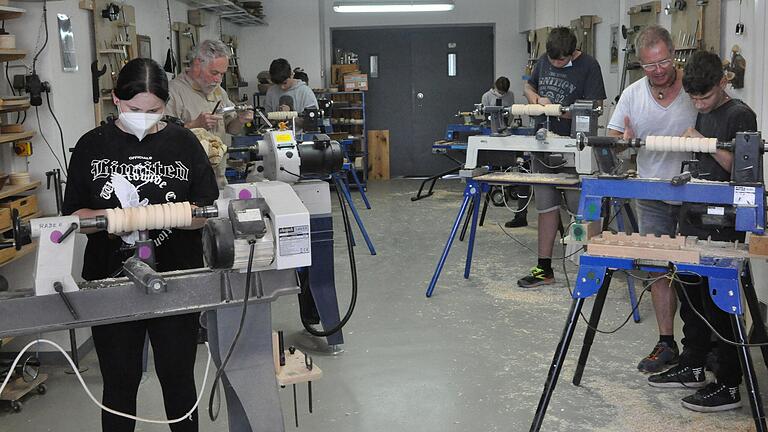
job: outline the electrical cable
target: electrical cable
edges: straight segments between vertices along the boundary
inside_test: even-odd
[[[324,331],[319,331],[315,329],[302,317],[301,321],[306,331],[312,335],[318,337],[326,337],[335,334],[344,327],[351,317],[354,311],[356,304],[358,292],[358,281],[354,248],[352,244],[351,229],[351,225],[346,204],[340,190],[341,188],[340,181],[336,180],[336,186],[335,188],[341,209],[350,265],[352,288],[350,303],[347,312],[338,324],[332,328]]]
[[[737,347],[743,347],[747,348],[768,346],[768,343],[743,343],[732,341],[720,334],[703,314],[701,313],[694,307],[689,295],[685,286],[694,286],[700,284],[703,280],[703,276],[697,273],[689,271],[678,272],[676,266],[673,265],[674,270],[670,276],[671,280],[675,281],[683,285],[681,290],[686,298],[691,309],[698,318],[701,319],[710,330],[718,339],[727,344]],[[701,279],[697,282],[687,282],[680,279],[677,275],[682,275],[696,275]]]
[[[173,77],[176,78],[176,68],[174,64],[175,57],[173,49],[173,28],[171,15],[170,4],[170,0],[166,0],[166,4],[168,23],[169,37],[168,35],[169,45],[170,62],[173,70]]]
[[[66,173],[66,169],[62,164],[60,160],[47,139],[44,134],[43,130],[40,123],[39,112],[38,108],[39,107],[35,106],[35,112],[37,121],[38,129],[40,132],[40,134],[46,144],[62,170],[62,172]]]
[[[520,185],[511,186],[507,186],[503,185],[501,187],[502,192],[502,196],[505,207],[510,211],[515,214],[525,212],[529,206],[533,199],[534,192],[532,186],[528,186],[529,190],[529,194],[526,202],[522,209],[513,210],[507,203],[505,187],[516,187]],[[511,167],[507,168],[504,172],[508,172],[513,169],[517,167],[521,171],[528,173],[530,173],[530,171],[526,169],[521,165],[515,167]]]
[[[47,21],[47,0],[44,0],[43,2],[41,27],[44,27],[45,31],[45,39],[43,44],[41,48],[36,53],[33,59],[32,66],[32,73],[35,74],[36,72],[36,63],[39,56],[47,45],[49,38],[49,33]],[[38,30],[38,43],[39,41],[39,32]]]
[[[217,369],[213,383],[208,403],[209,417],[211,421],[215,421],[218,416],[219,411],[214,412],[213,405],[218,389],[218,384],[222,376],[243,330],[249,302],[253,259],[256,240],[249,240],[249,254],[246,277],[243,298],[243,303],[242,312],[239,325],[237,331],[227,352],[221,364]]]
[[[73,360],[61,346],[49,340],[43,339],[37,339],[28,343],[19,353],[16,357],[11,367],[11,371],[15,368],[22,356],[27,351],[33,346],[40,344],[47,344],[52,346],[62,353],[69,364],[84,390],[94,404],[105,411],[118,416],[145,423],[162,424],[171,424],[178,423],[185,420],[191,416],[198,407],[202,397],[203,393],[202,389],[206,386],[209,370],[212,358],[208,344],[206,343],[208,350],[208,358],[206,368],[200,393],[198,395],[196,402],[188,412],[179,418],[168,420],[159,420],[147,419],[128,414],[106,407],[96,399],[84,381],[80,373]],[[8,383],[13,374],[8,373],[0,386],[0,394]]]
[[[67,152],[65,146],[63,131],[60,123],[53,110],[51,105],[49,96],[50,92],[46,90],[45,92],[46,98],[47,103],[49,111],[54,119],[59,131],[61,143],[61,148],[65,166],[68,170],[68,163],[66,154]],[[65,179],[68,173],[69,172],[65,170],[64,173]]]
[[[643,290],[638,298],[636,303],[627,316],[627,318],[615,329],[607,331],[594,327],[589,324],[589,320],[585,317],[584,313],[580,311],[579,315],[589,329],[601,334],[612,334],[617,332],[625,326],[638,308],[646,292],[650,291],[650,287],[655,281],[667,278],[667,274],[654,278],[647,280],[650,282]],[[573,299],[573,291],[571,287],[566,265],[565,256],[562,259],[562,266],[568,292]],[[561,239],[563,242],[563,249],[565,249],[564,236],[561,232]],[[638,278],[627,272],[623,271],[628,277]],[[569,226],[574,223],[572,222]]]

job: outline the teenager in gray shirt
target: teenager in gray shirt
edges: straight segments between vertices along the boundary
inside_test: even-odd
[[[294,78],[291,66],[287,60],[280,58],[275,60],[271,63],[269,71],[271,79],[274,85],[269,88],[266,95],[265,104],[266,112],[283,111],[295,111],[300,113],[309,108],[317,108],[318,103],[314,94],[307,84],[300,80]]]
[[[495,82],[493,88],[484,93],[481,99],[482,106],[497,106],[508,107],[514,104],[514,93],[509,91],[510,86],[510,82],[508,78],[504,76],[500,76]]]
[[[510,91],[510,81],[506,76],[501,76],[495,80],[493,88],[482,95],[481,102],[483,106],[495,106],[508,107],[514,104],[514,93]],[[513,194],[517,196],[518,208],[513,219],[505,223],[505,227],[509,228],[524,227],[528,225],[527,218],[527,207],[530,196],[530,187],[526,186],[516,186],[504,190],[508,197]],[[522,153],[518,153],[517,156],[522,156]],[[515,192],[509,193],[510,189]]]

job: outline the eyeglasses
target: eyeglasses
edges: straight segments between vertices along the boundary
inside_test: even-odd
[[[649,71],[654,71],[657,67],[663,69],[665,69],[674,63],[672,59],[666,59],[661,61],[653,63],[645,64],[641,64],[641,66],[644,70]]]

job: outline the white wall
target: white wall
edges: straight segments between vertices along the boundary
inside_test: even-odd
[[[321,64],[319,1],[295,0],[264,0],[263,5],[269,26],[243,28],[239,33],[239,48],[240,66],[244,76],[249,83],[247,91],[250,95],[257,91],[257,75],[260,71],[268,70],[271,61],[277,58],[286,58],[293,67],[301,67],[308,73],[311,87],[322,87]]]

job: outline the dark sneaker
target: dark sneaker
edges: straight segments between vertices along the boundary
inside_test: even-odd
[[[650,386],[660,388],[700,388],[706,386],[705,378],[704,367],[698,367],[682,366],[678,365],[671,368],[665,372],[648,377],[648,382]]]
[[[651,353],[646,357],[640,361],[637,367],[640,371],[655,373],[660,371],[667,365],[677,364],[679,357],[679,351],[676,343],[675,342],[671,348],[666,342],[658,342]]]
[[[554,283],[554,274],[552,270],[546,271],[537,266],[531,269],[531,274],[522,278],[518,280],[518,286],[525,288],[530,288],[542,285],[545,285]]]
[[[695,393],[682,399],[682,406],[694,411],[707,413],[712,412],[716,412],[740,408],[742,405],[740,398],[739,387],[731,387],[718,383],[711,383],[699,390]]]
[[[510,221],[507,222],[503,225],[507,228],[511,228],[524,227],[528,226],[527,216],[516,216],[515,218]]]

